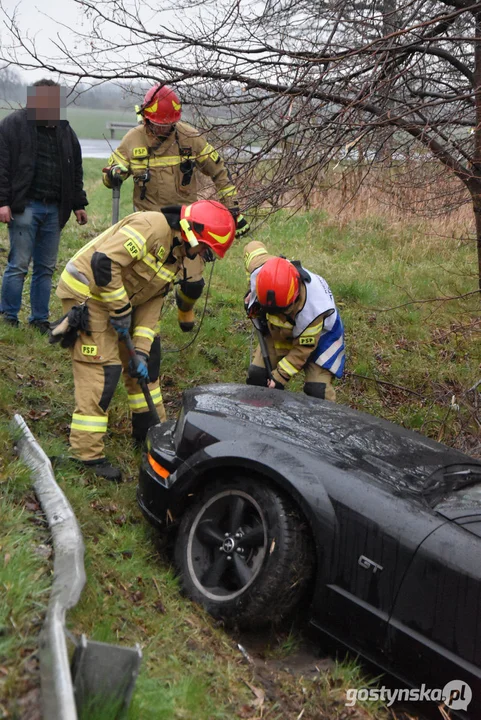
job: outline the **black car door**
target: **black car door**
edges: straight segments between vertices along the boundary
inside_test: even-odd
[[[316,598],[314,609],[314,624],[321,626],[357,652],[367,655],[384,651],[389,617],[403,578],[418,547],[428,535],[443,523],[443,519],[423,510],[418,501],[397,496],[376,485],[368,486],[360,480],[352,480],[350,492],[335,497],[335,490],[330,494],[337,520],[337,527],[331,545],[325,555],[325,563],[321,573],[323,581]]]
[[[443,518],[444,522],[422,542],[413,559],[400,587],[389,623],[387,650],[398,673],[409,678],[413,677],[433,688],[443,688],[446,683],[456,679],[463,680],[469,684],[473,693],[473,700],[469,707],[469,716],[479,718],[481,714],[481,598],[481,516],[455,519]]]

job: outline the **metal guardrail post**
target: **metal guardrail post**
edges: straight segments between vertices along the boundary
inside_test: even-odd
[[[90,641],[83,635],[77,644],[72,659],[72,673],[67,648],[65,622],[66,611],[77,604],[86,580],[84,565],[84,545],[81,531],[69,502],[55,480],[50,460],[35,439],[22,417],[17,414],[14,418],[15,441],[21,457],[32,470],[35,491],[46,517],[52,535],[54,551],[54,578],[45,620],[40,636],[39,650],[43,716],[45,720],[78,720],[78,714],[90,717],[90,712],[108,703],[110,716],[118,719],[125,716],[133,693],[142,658],[142,653],[139,644],[132,648],[105,643]]]
[[[33,472],[35,491],[47,519],[52,534],[54,550],[54,578],[45,621],[40,638],[40,669],[42,692],[43,715],[46,720],[78,720],[65,635],[65,615],[67,610],[77,604],[85,582],[84,555],[84,545],[80,529],[70,504],[55,480],[50,460],[35,439],[22,417],[18,414],[14,416],[17,436],[21,432],[16,442],[20,455]]]

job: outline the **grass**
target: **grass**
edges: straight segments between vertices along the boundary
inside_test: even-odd
[[[131,442],[125,389],[119,386],[111,406],[107,452],[123,469],[125,482],[117,487],[80,472],[68,459],[68,428],[73,407],[73,385],[68,354],[25,326],[29,310],[27,280],[19,330],[0,325],[0,446],[0,506],[2,510],[2,535],[0,541],[0,588],[7,601],[0,604],[0,716],[20,718],[24,701],[39,684],[35,656],[39,626],[46,608],[52,561],[34,552],[35,547],[48,545],[48,537],[32,492],[28,473],[11,451],[8,422],[15,410],[21,413],[47,453],[55,458],[55,475],[74,508],[85,538],[88,583],[76,608],[68,613],[68,629],[96,640],[142,646],[144,657],[129,720],[185,718],[203,720],[258,717],[260,712],[253,689],[265,680],[271,689],[263,701],[263,716],[271,720],[302,716],[304,720],[339,717],[345,710],[345,688],[362,681],[349,664],[340,664],[335,674],[318,673],[314,679],[280,674],[267,678],[245,662],[233,638],[225,634],[202,610],[180,596],[174,573],[157,547],[157,536],[141,517],[134,497],[140,455]],[[476,289],[474,242],[460,242],[458,235],[440,237],[417,220],[393,223],[379,212],[344,222],[319,210],[290,217],[282,211],[262,225],[255,237],[264,240],[272,252],[303,260],[308,268],[327,277],[345,321],[348,356],[347,374],[338,385],[338,401],[386,418],[480,456],[479,417],[469,388],[480,378],[479,297],[473,295],[454,300],[427,300],[461,296]],[[161,380],[168,415],[174,418],[183,388],[210,382],[244,382],[252,340],[250,326],[242,311],[245,277],[242,265],[243,243],[237,241],[225,260],[215,264],[204,321],[196,342],[181,350],[192,338],[179,330],[172,296],[167,299],[162,320],[163,354]],[[102,161],[86,160],[84,166],[89,199],[89,223],[81,228],[71,220],[63,232],[56,280],[71,254],[110,224],[111,194],[101,183]],[[384,710],[371,704],[354,708],[353,719],[384,718]],[[296,638],[289,634],[272,653],[277,658],[295,650]],[[8,246],[6,228],[0,227],[0,266],[5,266]],[[131,210],[131,184],[122,188],[121,213]],[[62,315],[59,300],[52,296],[52,318]]]
[[[133,127],[137,124],[136,116],[134,108],[127,110],[116,110],[98,109],[69,106],[66,110],[66,116],[73,129],[79,138],[88,139],[110,139],[110,130],[107,130],[106,125],[110,122],[131,122]],[[121,139],[127,130],[115,130],[115,139]],[[0,120],[13,111],[9,109],[0,109]]]

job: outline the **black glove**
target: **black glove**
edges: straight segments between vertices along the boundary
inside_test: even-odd
[[[275,383],[275,389],[282,390],[286,389],[284,385],[273,378],[272,379]]]
[[[232,207],[228,208],[234,220],[237,222],[237,218],[238,218],[240,213],[240,209],[238,204],[237,204]]]
[[[120,187],[123,181],[122,173],[128,171],[118,165],[115,165],[109,168],[104,168],[103,171],[107,174],[110,184],[112,188]]]
[[[148,356],[142,352],[136,350],[136,357],[129,360],[128,369],[129,374],[132,378],[144,381],[149,382],[149,373],[147,365],[148,361]]]
[[[206,263],[213,262],[216,260],[216,256],[212,249],[208,247],[202,252],[202,258]]]
[[[62,317],[59,321],[51,324],[49,343],[53,344],[59,342],[62,348],[73,347],[77,339],[79,331],[90,335],[89,318],[88,308],[86,304],[74,305],[67,314]]]
[[[239,214],[236,221],[236,237],[240,237],[248,233],[250,229],[250,224],[243,215]]]
[[[128,313],[120,317],[110,316],[110,322],[115,331],[117,332],[120,338],[126,337],[130,333],[131,319],[131,312]]]

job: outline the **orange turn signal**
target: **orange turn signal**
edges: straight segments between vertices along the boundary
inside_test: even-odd
[[[158,463],[150,454],[147,454],[148,461],[153,470],[160,476],[165,479],[170,475],[169,471]]]

